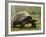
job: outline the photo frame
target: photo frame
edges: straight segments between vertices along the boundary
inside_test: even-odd
[[[20,36],[20,35],[36,35],[36,34],[44,34],[45,33],[45,4],[43,2],[23,2],[22,1],[20,2],[20,1],[7,1],[5,2],[5,34],[6,36]],[[38,27],[38,29],[36,28],[36,29],[34,29],[32,28],[32,29],[28,28],[28,25],[27,25],[27,28],[24,28],[24,29],[23,28],[19,30],[19,28],[13,28],[11,27],[11,22],[14,23],[11,20],[12,17],[14,17],[14,15],[16,15],[17,14],[17,11],[19,13],[20,12],[21,13],[21,12],[24,12],[22,14],[26,12],[27,15],[26,16],[30,16],[31,15],[34,20],[34,18],[37,19],[37,21],[39,25],[39,21],[40,21],[40,24],[41,26]],[[27,14],[28,12],[30,15]],[[32,11],[34,11],[34,13]],[[23,23],[22,21],[21,23]],[[19,9],[21,9],[19,10]],[[36,14],[34,15],[34,14]],[[39,15],[41,15],[39,16]],[[16,17],[15,18],[16,19]],[[41,18],[39,19],[39,18]],[[19,23],[19,24],[21,24]],[[16,11],[16,12],[15,12]],[[14,13],[13,12],[14,12]],[[31,13],[30,12],[31,12]],[[34,16],[33,16],[34,15]],[[36,16],[35,15],[36,15]],[[18,19],[17,19],[18,20]],[[20,19],[21,20],[21,19]],[[20,21],[19,21],[20,22]],[[27,24],[27,23],[26,23]],[[31,23],[32,24],[32,23]],[[30,25],[29,25],[30,26]],[[27,29],[27,30],[26,30]]]

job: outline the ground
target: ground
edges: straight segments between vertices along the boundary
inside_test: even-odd
[[[31,24],[25,24],[25,25],[21,30],[20,27],[19,25],[15,27],[17,28],[12,28],[11,26],[11,31],[23,31],[28,30],[26,31],[31,30],[40,30],[41,28],[41,8],[39,7],[23,7],[17,6],[19,7],[15,6],[17,7],[13,6],[11,8],[11,18],[13,18],[15,14],[16,13],[22,11],[27,11],[30,15],[30,17],[31,15],[33,19],[38,21],[36,23],[36,28],[31,28]],[[13,9],[13,7],[14,7],[14,8]],[[16,17],[15,18],[16,20]]]

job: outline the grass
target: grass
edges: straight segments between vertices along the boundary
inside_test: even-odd
[[[20,30],[20,26],[16,26],[16,28],[11,28],[11,31],[22,31],[35,30],[40,30],[41,28],[41,8],[39,7],[16,7],[12,6],[11,9],[11,18],[13,18],[17,12],[23,11],[27,11],[32,17],[34,20],[37,20],[36,24],[36,28],[31,28],[31,24],[25,24],[25,26],[21,29]],[[14,8],[13,9],[13,7],[14,7]],[[16,20],[16,17],[15,18]]]

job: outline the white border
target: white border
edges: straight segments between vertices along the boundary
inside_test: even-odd
[[[17,3],[8,3],[8,34],[18,34],[29,33],[39,33],[43,32],[43,5],[37,4],[29,4]],[[11,5],[23,6],[37,6],[41,7],[41,30],[29,31],[17,31],[11,32],[11,19],[10,21],[11,17]]]

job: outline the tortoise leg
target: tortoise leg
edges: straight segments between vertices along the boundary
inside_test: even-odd
[[[32,28],[36,28],[36,23],[32,21],[32,22],[31,25],[32,23]]]
[[[13,28],[15,28],[17,24],[14,22],[13,23]]]
[[[19,28],[23,28],[25,24],[25,22],[24,20],[21,24],[21,27]]]

